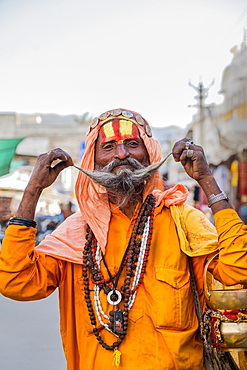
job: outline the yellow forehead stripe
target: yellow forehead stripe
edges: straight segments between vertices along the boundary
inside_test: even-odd
[[[112,124],[111,122],[108,123],[103,126],[104,133],[106,137],[106,138],[113,137],[115,134],[113,129]]]
[[[127,120],[125,119],[123,120],[119,120],[116,122],[109,122],[104,125],[103,128],[105,138],[104,140],[115,137],[119,137],[119,135],[123,137],[123,136],[128,135],[132,135],[133,133],[133,123],[131,120]]]
[[[120,132],[122,136],[127,135],[131,135],[132,133],[132,127],[133,123],[131,121],[121,120],[120,121]]]

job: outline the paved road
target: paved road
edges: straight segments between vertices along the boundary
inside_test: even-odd
[[[15,302],[0,295],[0,369],[3,370],[65,370],[66,366],[59,332],[59,319],[57,293],[55,292],[49,297],[41,301],[29,302]]]

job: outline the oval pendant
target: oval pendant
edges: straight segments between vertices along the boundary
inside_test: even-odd
[[[122,299],[122,294],[117,290],[111,290],[107,295],[107,299],[108,303],[112,305],[116,305],[120,303]],[[117,296],[117,300],[112,300],[112,295],[116,295]]]

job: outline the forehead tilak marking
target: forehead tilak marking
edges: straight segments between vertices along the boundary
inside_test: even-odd
[[[118,119],[113,121],[109,122],[102,126],[102,130],[101,128],[100,133],[102,140],[102,144],[103,144],[108,141],[114,140],[118,141],[120,140],[122,141],[126,139],[131,139],[131,138],[135,139],[138,138],[138,131],[136,125],[131,121],[125,119],[125,120]]]
[[[120,133],[122,136],[129,135],[135,135],[136,137],[136,133],[134,134],[135,130],[136,132],[135,127],[136,127],[135,124],[130,121],[125,121],[121,120],[119,121],[120,125]]]
[[[102,126],[102,129],[101,134],[103,130],[105,137],[106,138],[107,138],[115,136],[115,133],[113,127],[112,122],[109,122]]]

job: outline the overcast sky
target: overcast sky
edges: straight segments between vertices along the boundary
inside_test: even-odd
[[[109,109],[121,107],[138,111],[154,126],[165,126],[173,124],[184,127],[190,121],[195,109],[187,106],[195,103],[194,97],[196,93],[188,84],[189,79],[196,87],[201,79],[206,87],[215,79],[215,83],[209,91],[208,103],[213,102],[219,103],[223,99],[218,93],[224,68],[231,62],[232,56],[230,49],[235,45],[240,45],[243,39],[243,31],[247,26],[247,0],[80,0],[0,0],[0,111],[15,111],[23,113],[39,113],[81,114],[87,111],[96,116]]]

